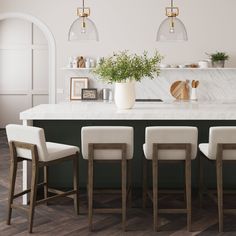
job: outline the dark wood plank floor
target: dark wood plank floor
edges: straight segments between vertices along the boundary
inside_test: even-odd
[[[86,194],[82,192],[81,201],[81,206],[82,212],[80,216],[75,215],[73,207],[73,203],[71,199],[63,198],[48,206],[42,205],[36,208],[34,227],[34,235],[55,235],[59,236],[88,235],[106,235],[110,236],[127,235],[143,236],[144,235],[177,236],[198,235],[202,236],[209,235],[225,235],[230,236],[236,235],[236,215],[229,215],[225,217],[225,233],[218,234],[217,216],[216,205],[207,198],[203,209],[199,209],[197,197],[193,196],[193,232],[189,233],[186,230],[186,216],[181,214],[175,215],[161,215],[161,232],[155,233],[152,230],[152,216],[151,203],[149,203],[149,208],[145,210],[141,209],[141,195],[140,191],[136,191],[133,200],[133,208],[128,210],[127,232],[123,233],[121,229],[121,219],[120,215],[104,215],[96,214],[94,217],[94,224],[95,232],[88,233],[86,209],[87,209]],[[6,208],[8,192],[9,156],[5,132],[4,130],[0,130],[0,236],[23,235],[28,235],[27,230],[27,216],[22,212],[13,210],[12,226],[7,226],[5,222],[6,216]],[[106,206],[119,206],[120,200],[119,196],[96,196],[95,204]],[[161,196],[160,206],[164,206],[171,201],[173,207],[183,207],[183,198],[179,196],[170,197],[166,196]],[[20,165],[18,176],[16,191],[21,190],[21,183],[22,169]],[[226,201],[230,204],[235,203],[235,196],[230,196]]]

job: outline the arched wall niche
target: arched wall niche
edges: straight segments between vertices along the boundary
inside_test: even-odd
[[[49,72],[48,70],[49,76],[49,103],[56,103],[56,46],[54,37],[48,26],[39,19],[34,16],[28,14],[15,12],[8,12],[4,13],[0,13],[0,21],[8,19],[18,19],[25,20],[31,22],[37,26],[43,33],[48,43],[49,68]]]

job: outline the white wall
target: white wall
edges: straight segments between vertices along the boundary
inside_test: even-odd
[[[19,19],[7,19],[0,21],[0,128],[1,128],[10,123],[20,123],[19,116],[20,111],[25,110],[42,103],[48,103],[48,57],[48,44],[41,30],[31,22]]]
[[[63,88],[65,73],[59,69],[66,64],[69,56],[74,55],[82,55],[94,57],[110,54],[114,51],[126,49],[137,52],[141,52],[145,50],[152,52],[156,47],[165,57],[165,61],[169,63],[178,63],[192,62],[206,58],[205,52],[213,52],[216,50],[225,51],[230,54],[231,59],[227,66],[236,67],[236,31],[234,26],[235,18],[236,0],[176,0],[175,4],[180,7],[180,17],[185,24],[188,31],[189,41],[181,43],[159,43],[155,41],[157,30],[159,25],[164,18],[164,7],[170,4],[168,0],[87,0],[86,5],[90,6],[92,11],[91,19],[96,23],[100,37],[100,42],[82,42],[71,43],[67,41],[67,35],[70,25],[75,18],[76,8],[81,5],[81,1],[77,0],[22,0],[18,1],[14,0],[0,0],[0,11],[3,12],[11,11],[22,12],[36,16],[48,25],[55,37],[57,46],[57,66],[58,88]]]

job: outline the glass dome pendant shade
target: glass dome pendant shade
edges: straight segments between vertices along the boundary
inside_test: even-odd
[[[157,35],[157,41],[187,41],[188,39],[187,32],[185,26],[181,20],[176,17],[179,15],[179,10],[178,8],[173,6],[173,0],[171,0],[171,7],[167,7],[166,10],[166,14],[167,18],[162,22],[159,28]]]
[[[83,1],[83,6],[82,8],[78,8],[77,13],[79,17],[73,22],[70,28],[68,38],[69,41],[77,41],[90,40],[99,41],[98,31],[94,22],[88,18],[90,14],[90,9],[84,7],[84,0]]]

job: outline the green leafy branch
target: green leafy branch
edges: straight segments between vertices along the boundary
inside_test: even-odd
[[[129,54],[128,51],[120,51],[122,52],[112,54],[114,55],[103,59],[102,59],[98,66],[94,70],[93,72],[100,77],[105,81],[109,83],[120,82],[125,82],[126,80],[130,80],[141,81],[144,77],[148,77],[152,79],[160,74],[159,64],[163,58],[156,50],[153,57],[148,57],[148,53],[146,51],[141,55],[133,54]]]

